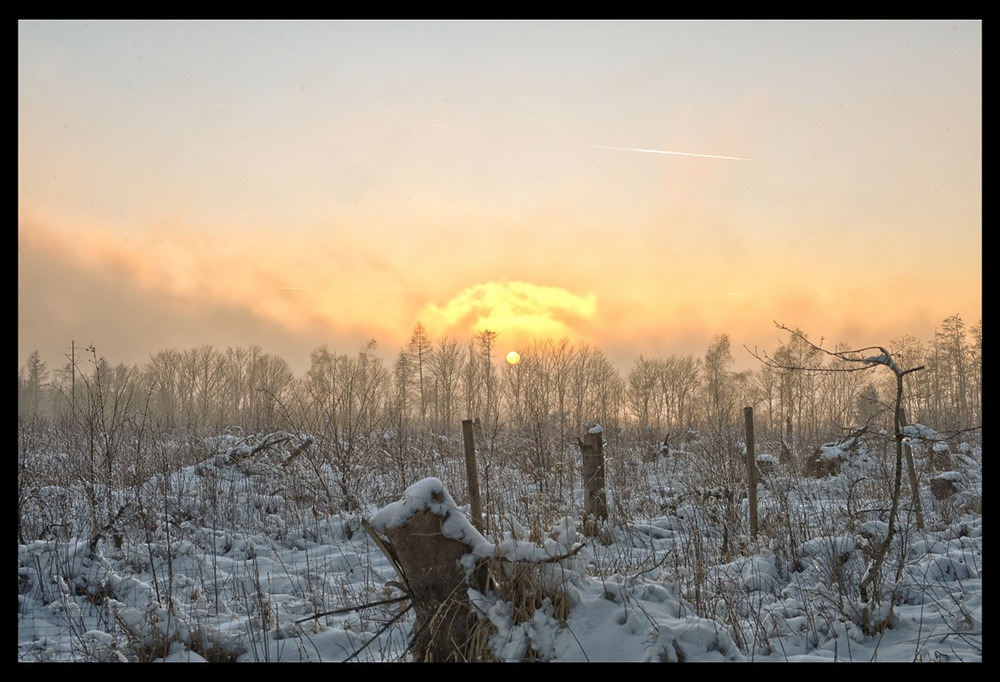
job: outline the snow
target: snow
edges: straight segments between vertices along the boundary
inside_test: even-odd
[[[920,439],[932,441],[937,441],[941,439],[941,435],[936,430],[919,423],[914,423],[903,427],[902,432],[905,437],[913,439]]]
[[[826,460],[840,461],[846,458],[842,447],[837,444],[823,444],[819,450],[819,459]]]
[[[982,514],[943,514],[921,532],[907,525],[888,589],[895,590],[891,626],[875,636],[862,634],[855,618],[859,605],[838,591],[838,576],[860,577],[868,570],[872,546],[886,537],[886,524],[868,520],[842,532],[817,532],[795,549],[791,565],[779,536],[748,541],[726,561],[704,566],[683,559],[694,543],[716,541],[691,532],[700,509],[678,498],[675,511],[606,527],[608,543],[584,537],[575,517],[565,515],[532,542],[522,524],[512,518],[498,535],[479,533],[440,477],[426,477],[407,487],[396,500],[357,512],[295,517],[288,497],[252,489],[254,477],[272,481],[278,469],[241,463],[227,455],[149,482],[148,486],[169,485],[181,509],[207,509],[200,480],[210,475],[213,489],[238,498],[234,505],[260,519],[243,527],[215,527],[178,516],[142,542],[118,549],[103,539],[92,553],[87,540],[36,540],[18,547],[18,661],[133,661],[137,645],[147,642],[149,660],[164,662],[247,661],[405,661],[412,616],[384,628],[400,607],[346,610],[398,596],[392,565],[361,527],[364,518],[381,534],[424,510],[443,517],[442,533],[468,544],[467,568],[490,556],[537,564],[541,582],[564,591],[569,603],[564,617],[549,598],[525,617],[492,592],[468,588],[468,597],[495,629],[488,642],[489,654],[502,661],[631,662],[682,661],[693,662],[982,661]],[[858,479],[800,481],[799,507],[787,507],[794,521],[818,525],[833,506],[816,506]],[[710,589],[696,605],[686,587],[701,571]],[[651,475],[663,489],[669,488],[668,454]],[[963,477],[956,471],[937,475],[950,480]],[[884,601],[875,615],[889,616]],[[912,434],[928,438],[923,426]]]
[[[475,558],[501,557],[514,561],[544,561],[563,554],[577,547],[579,543],[573,542],[577,537],[572,521],[566,518],[552,530],[552,536],[539,547],[514,537],[495,544],[489,541],[478,532],[445,488],[442,481],[431,476],[407,488],[399,501],[387,505],[372,516],[370,522],[375,530],[382,533],[402,525],[414,514],[421,511],[427,511],[444,518],[441,529],[443,535],[463,542],[469,546],[471,555]]]

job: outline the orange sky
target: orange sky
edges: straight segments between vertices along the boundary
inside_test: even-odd
[[[625,368],[638,355],[702,354],[717,334],[729,333],[734,348],[778,345],[775,320],[831,341],[870,346],[907,333],[928,340],[943,319],[958,312],[971,325],[982,317],[982,24],[975,22],[20,22],[19,26],[18,255],[18,363],[35,348],[55,367],[72,342],[94,345],[112,361],[140,362],[159,349],[258,344],[303,371],[319,343],[350,353],[372,336],[390,358],[421,320],[432,334],[469,338],[482,327],[498,331],[505,350],[538,338],[570,337],[599,345]]]

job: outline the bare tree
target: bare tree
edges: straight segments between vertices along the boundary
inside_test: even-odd
[[[945,318],[940,329],[935,332],[932,360],[933,384],[933,393],[935,409],[944,428],[957,431],[969,426],[969,355],[966,343],[965,324],[958,314]]]
[[[662,374],[662,364],[657,360],[644,358],[641,354],[634,362],[626,377],[626,398],[630,414],[637,422],[640,431],[645,437],[653,433],[660,435],[664,434],[662,415],[664,411],[662,403],[663,393],[660,389],[660,382]]]
[[[891,492],[891,503],[887,521],[887,533],[885,539],[875,546],[869,566],[859,586],[861,609],[861,627],[867,636],[880,631],[887,625],[885,621],[873,622],[874,603],[878,598],[874,588],[882,579],[883,567],[896,532],[896,524],[900,506],[904,450],[907,456],[910,472],[916,471],[908,448],[904,448],[903,415],[904,381],[905,377],[925,368],[920,366],[904,369],[899,366],[891,353],[883,347],[869,347],[857,349],[825,350],[809,341],[801,332],[776,323],[779,328],[786,331],[816,352],[825,354],[839,361],[840,365],[823,367],[784,365],[776,358],[754,354],[765,363],[776,368],[791,372],[804,371],[812,373],[823,372],[863,372],[879,367],[887,367],[895,378],[895,398],[893,402],[895,453],[894,477]],[[919,491],[914,488],[913,495],[918,497]]]
[[[691,422],[694,404],[700,383],[702,368],[701,360],[689,354],[684,356],[672,356],[661,362],[659,382],[660,389],[664,396],[664,401],[666,429],[671,432],[680,432],[686,429]]]
[[[187,378],[183,385],[190,388],[184,400],[185,425],[221,425],[223,418],[218,398],[224,378],[224,367],[221,353],[211,345],[206,344],[184,352],[185,374]]]
[[[380,450],[388,411],[390,377],[375,353],[376,344],[372,339],[354,356],[332,353],[325,345],[312,352],[311,366],[299,387],[297,413],[303,421],[303,428],[313,436],[315,446],[306,453],[305,459],[319,473],[324,466],[331,467],[339,494],[326,490],[327,504],[355,510],[358,503],[356,488],[365,469],[363,462],[371,463]],[[320,475],[317,480],[323,481],[326,476]]]
[[[485,398],[483,408],[483,421],[495,428],[496,421],[499,417],[497,406],[498,402],[496,372],[493,361],[496,340],[499,333],[486,329],[476,334],[476,341],[478,352],[478,360],[477,364],[480,368],[481,385],[483,386]]]
[[[557,412],[559,423],[559,452],[565,452],[569,437],[567,420],[568,396],[572,365],[575,361],[575,351],[571,346],[568,338],[564,337],[557,343],[552,345],[551,349],[552,355],[552,380],[555,393],[555,408]]]
[[[626,418],[625,397],[625,383],[612,363],[602,351],[597,348],[592,364],[592,371],[596,380],[597,400],[596,416],[598,421],[611,435],[620,432]]]
[[[254,389],[253,400],[253,415],[254,423],[257,429],[271,429],[276,426],[278,415],[277,406],[281,404],[292,387],[294,382],[294,375],[286,360],[274,354],[264,353],[255,365],[251,380]]]
[[[625,383],[601,349],[581,341],[575,349],[573,365],[570,369],[568,397],[572,415],[572,424],[574,428],[581,428],[585,421],[596,421],[608,430],[620,428],[626,414],[626,398]]]
[[[597,361],[597,349],[582,341],[576,346],[575,361],[571,371],[569,392],[572,415],[572,425],[577,429],[581,428],[584,422],[592,417],[595,410],[593,401],[594,387],[594,378],[592,370]]]
[[[968,382],[970,401],[969,425],[974,427],[982,424],[982,320],[970,328],[971,339],[968,350],[969,354],[969,363]]]
[[[462,369],[460,377],[460,382],[462,401],[462,407],[464,411],[463,417],[469,419],[477,418],[481,414],[482,396],[480,372],[480,365],[475,339],[469,339],[464,347],[463,354]]]
[[[456,340],[445,337],[439,340],[434,352],[430,357],[430,370],[434,385],[434,431],[441,433],[452,433],[456,428],[455,421],[463,362],[461,348]]]
[[[730,368],[734,364],[728,335],[724,334],[716,338],[706,353],[703,365],[703,394],[704,424],[713,434],[724,434],[739,423],[738,399],[748,376],[733,372]]]
[[[120,474],[125,468],[122,458],[134,437],[135,416],[140,402],[137,368],[121,364],[113,366],[97,354],[93,345],[85,349],[94,368],[88,374],[74,364],[72,368],[73,377],[79,376],[80,388],[73,380],[70,393],[64,396],[70,407],[66,422],[70,432],[71,446],[77,458],[71,464],[76,483],[82,488],[91,511],[91,528],[90,551],[94,552],[97,542],[113,520],[121,515],[121,508],[116,512],[112,508],[110,490],[121,483]],[[72,362],[77,362],[77,356],[74,351]]]
[[[47,405],[46,394],[49,389],[49,371],[46,364],[42,360],[38,351],[34,350],[29,356],[26,365],[19,369],[18,415],[34,420],[42,416],[47,411],[43,408]]]
[[[781,431],[781,424],[779,406],[779,373],[763,363],[755,374],[753,379],[756,384],[758,402],[755,406],[755,411],[758,433],[765,432],[772,437]],[[765,430],[760,428],[762,422],[766,426]]]
[[[428,334],[421,322],[417,322],[412,331],[410,339],[406,347],[401,353],[405,358],[401,358],[397,364],[397,368],[401,374],[398,380],[402,381],[402,389],[408,395],[414,395],[414,403],[418,410],[419,419],[422,430],[426,428],[428,404],[428,399],[430,391],[427,387],[430,377],[430,365],[433,352],[433,347]]]
[[[141,371],[151,396],[151,408],[164,426],[170,428],[176,427],[183,400],[182,393],[183,355],[175,350],[162,350],[151,356]]]
[[[816,416],[817,374],[810,371],[789,371],[779,369],[779,395],[782,417],[786,425],[790,425],[786,432],[787,447],[794,451],[799,443],[814,441],[817,433]],[[804,370],[817,369],[822,363],[822,354],[819,346],[812,344],[805,333],[798,329],[791,331],[788,343],[781,345],[775,352],[773,357],[778,367],[796,367]]]

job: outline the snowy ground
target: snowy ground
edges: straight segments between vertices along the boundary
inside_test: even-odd
[[[211,660],[262,661],[405,661],[413,612],[396,619],[405,601],[353,609],[399,597],[394,569],[361,526],[366,518],[379,530],[400,522],[438,493],[437,509],[451,514],[444,532],[468,542],[476,555],[502,554],[524,560],[573,553],[551,567],[549,576],[568,596],[567,615],[547,601],[527,617],[520,617],[494,595],[471,591],[469,595],[496,630],[488,644],[489,656],[503,660],[584,661],[876,661],[982,661],[982,516],[926,497],[926,529],[918,532],[910,520],[900,526],[898,548],[887,564],[876,613],[891,624],[879,633],[865,637],[858,624],[857,582],[869,564],[870,548],[887,529],[853,507],[846,473],[824,479],[773,478],[761,488],[762,515],[790,527],[789,537],[728,538],[734,548],[727,560],[702,562],[697,558],[717,556],[718,526],[708,522],[705,502],[669,493],[678,476],[668,455],[644,472],[650,489],[668,490],[664,513],[607,527],[603,541],[585,539],[568,517],[531,542],[523,525],[512,519],[500,535],[479,536],[437,478],[428,478],[393,494],[399,500],[353,513],[316,514],[280,495],[269,494],[266,482],[284,474],[279,464],[238,462],[231,447],[223,456],[150,481],[136,491],[133,503],[161,500],[163,521],[138,536],[101,539],[92,551],[88,540],[40,540],[18,547],[18,661]],[[964,456],[964,499],[981,499],[981,451]],[[78,508],[73,491],[49,490],[49,507]],[[246,514],[238,527],[223,524],[222,501]],[[794,531],[791,517],[813,532]],[[857,522],[833,521],[855,514]]]

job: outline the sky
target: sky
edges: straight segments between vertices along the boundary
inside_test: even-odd
[[[35,349],[54,367],[73,344],[94,346],[112,362],[142,362],[159,349],[260,345],[302,372],[319,344],[351,354],[372,337],[391,358],[421,321],[433,338],[469,339],[482,328],[498,332],[503,354],[537,339],[569,338],[597,345],[624,368],[637,356],[703,355],[716,336],[727,333],[739,363],[748,359],[743,347],[773,349],[786,340],[774,322],[852,346],[883,345],[902,334],[929,340],[943,319],[957,313],[970,325],[982,318],[982,23],[978,21],[71,21],[21,21],[18,25],[18,364]]]

